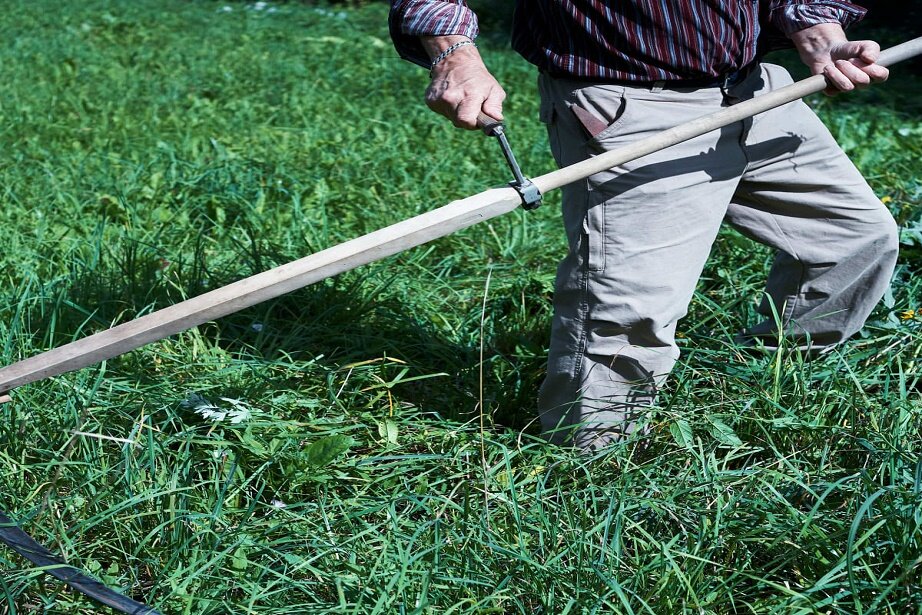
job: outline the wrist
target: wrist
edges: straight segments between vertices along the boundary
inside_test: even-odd
[[[457,53],[460,58],[476,49],[476,45],[470,37],[462,35],[444,35],[442,36],[426,36],[420,37],[421,44],[428,55],[430,59],[430,75],[437,66],[443,63],[453,55]]]
[[[445,37],[422,37],[424,47],[430,56],[430,77],[435,78],[445,75],[456,69],[467,66],[476,66],[483,67],[483,61],[477,48],[471,39],[465,36],[447,36]]]
[[[475,66],[484,68],[482,59],[476,47],[472,45],[468,45],[457,49],[437,63],[433,63],[430,69],[430,77],[435,77],[449,73],[459,68]]]
[[[430,60],[431,61],[448,48],[458,43],[466,41],[473,41],[470,37],[463,35],[440,35],[438,36],[421,36],[420,41]]]
[[[433,74],[437,67],[450,61],[454,52],[462,51],[467,48],[473,49],[477,48],[473,41],[468,39],[459,41],[449,46],[443,50],[436,56],[432,60],[430,66],[430,78]]]
[[[789,35],[802,60],[809,65],[817,61],[827,59],[831,48],[848,40],[840,24],[836,23],[822,23],[794,32]]]

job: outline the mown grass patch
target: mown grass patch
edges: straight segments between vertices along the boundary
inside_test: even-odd
[[[919,363],[922,352],[922,162],[917,81],[895,68],[893,82],[855,96],[813,100],[816,108],[902,224],[903,252],[891,291],[860,337],[839,351],[809,364],[795,353],[759,358],[739,356],[729,340],[755,312],[768,255],[729,231],[722,234],[681,331],[685,357],[652,416],[650,435],[591,458],[552,447],[535,438],[534,399],[543,370],[554,268],[564,249],[554,196],[535,214],[512,214],[73,374],[22,388],[0,411],[0,503],[34,536],[109,583],[170,613],[680,613],[906,613],[922,611],[922,479]],[[89,0],[81,3],[11,2],[0,21],[2,250],[0,254],[0,359],[5,364],[508,180],[496,146],[478,134],[456,131],[424,109],[425,72],[397,60],[386,38],[384,4],[349,9],[270,3],[271,12],[239,3]],[[484,54],[509,91],[509,135],[526,171],[535,175],[553,168],[537,113],[533,71],[502,46],[487,42]],[[0,555],[5,612],[94,613],[99,608],[52,583],[5,550]],[[481,395],[480,341],[485,347]]]

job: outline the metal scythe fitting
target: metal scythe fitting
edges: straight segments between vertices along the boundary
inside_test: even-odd
[[[503,153],[513,173],[514,180],[508,184],[518,192],[522,200],[522,207],[527,210],[531,210],[540,206],[542,201],[541,193],[535,184],[524,176],[517,162],[506,137],[503,123],[480,112],[478,119],[478,126],[487,136],[496,137],[500,144]]]

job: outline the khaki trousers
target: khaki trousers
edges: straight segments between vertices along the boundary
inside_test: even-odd
[[[680,354],[674,340],[677,321],[685,315],[711,247],[724,220],[744,234],[777,250],[760,313],[767,318],[744,333],[750,340],[758,336],[770,347],[776,329],[770,303],[778,307],[785,334],[796,335],[798,343],[817,350],[839,343],[857,332],[887,287],[897,258],[897,229],[893,219],[817,117],[803,102],[795,102],[567,186],[563,192],[563,220],[570,248],[557,273],[548,373],[538,398],[544,435],[553,441],[591,449],[616,441],[633,430]],[[764,64],[732,88],[667,89],[600,84],[541,76],[542,120],[547,124],[552,150],[559,166],[566,166],[792,82],[781,67]]]

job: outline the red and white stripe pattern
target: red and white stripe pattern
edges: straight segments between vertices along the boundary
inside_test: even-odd
[[[720,77],[740,69],[755,59],[759,50],[760,35],[768,28],[787,34],[820,23],[839,23],[846,27],[864,16],[866,10],[852,3],[833,0],[635,0],[622,2],[595,0],[517,0],[513,31],[513,47],[528,60],[552,75],[605,80],[644,82]],[[418,41],[420,35],[460,34],[474,38],[477,33],[477,18],[463,0],[393,0],[390,19],[392,37],[401,56],[427,66],[429,62]]]

